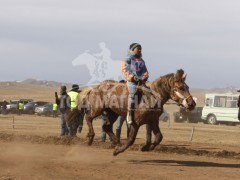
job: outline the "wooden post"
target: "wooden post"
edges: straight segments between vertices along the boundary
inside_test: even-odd
[[[168,128],[170,128],[170,115],[169,117],[168,124]]]
[[[190,141],[192,141],[195,130],[195,127],[192,128],[192,129]]]
[[[13,115],[13,117],[13,128],[14,130],[14,126],[15,120]]]

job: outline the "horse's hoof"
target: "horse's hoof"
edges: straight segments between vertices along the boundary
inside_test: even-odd
[[[116,146],[116,144],[115,143],[111,143],[111,148],[115,148]]]
[[[156,146],[155,145],[151,145],[149,148],[150,151],[154,150]]]
[[[89,139],[88,142],[89,147],[91,144],[92,146],[93,140],[93,139]]]
[[[119,153],[119,151],[115,149],[113,152],[113,156],[117,156]]]
[[[144,145],[141,149],[142,152],[149,151],[151,146],[150,144],[145,144],[147,145]]]

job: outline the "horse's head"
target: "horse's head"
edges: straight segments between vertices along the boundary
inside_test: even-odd
[[[171,88],[170,96],[172,100],[173,100],[178,103],[178,105],[182,106],[189,110],[193,110],[195,108],[196,104],[196,103],[193,98],[189,91],[189,87],[188,86],[185,82],[186,78],[186,75],[182,69],[178,70],[174,76],[174,80],[173,85]]]
[[[91,54],[90,55],[88,50],[85,51],[85,52],[81,54],[76,58],[72,61],[72,65],[74,66],[83,65],[88,65],[89,63],[90,62],[94,60],[93,58],[94,58]]]

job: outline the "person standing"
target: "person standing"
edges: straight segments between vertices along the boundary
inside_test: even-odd
[[[238,120],[240,120],[240,94],[238,98],[238,103],[237,104],[239,108],[238,113]]]
[[[71,110],[72,110],[77,107],[77,103],[78,95],[80,91],[79,90],[79,86],[77,84],[73,84],[72,87],[72,89],[67,93],[70,98],[70,102]],[[83,125],[83,116],[80,116],[79,119],[78,123],[68,128],[70,128],[70,133],[72,136],[76,135],[77,131],[80,133],[81,133]]]
[[[117,120],[116,121],[116,133],[117,143],[120,143],[121,135],[121,130],[123,123],[125,119],[126,118],[122,116],[118,116]],[[101,116],[102,118],[102,130],[101,141],[104,142],[106,141],[106,133],[103,128],[104,124],[105,125],[107,121],[107,113],[108,112],[104,111]],[[129,130],[130,128],[128,124],[126,122],[127,126],[127,136],[128,138]],[[111,127],[112,129],[114,128],[112,127]]]
[[[53,117],[56,118],[57,117],[58,105],[55,103],[53,103]]]
[[[101,140],[103,142],[107,141],[106,140],[107,135],[103,127],[106,123],[107,121],[108,116],[107,118],[107,112],[105,111],[104,110],[101,116],[102,122],[102,126],[101,131],[102,129]]]
[[[59,98],[57,92],[55,92],[55,103],[59,106],[60,114],[60,126],[61,130],[60,134],[61,138],[63,136],[65,136],[69,134],[69,131],[66,121],[67,112],[70,111],[70,107],[69,106],[70,102],[67,102],[71,99],[68,96],[66,91],[67,89],[65,85],[63,85],[62,87],[61,85],[60,92],[60,96]]]
[[[142,58],[142,47],[139,43],[134,43],[130,45],[127,56],[126,58],[122,60],[121,69],[123,75],[126,79],[129,92],[128,103],[127,122],[131,125],[133,121],[132,116],[133,118],[134,106],[135,94],[137,85],[140,81],[144,82],[148,80],[149,74],[147,68],[143,59]]]
[[[126,118],[127,117],[119,116],[118,117],[116,121],[116,132],[117,142],[120,143],[121,135],[121,131],[123,123]],[[127,139],[129,135],[130,125],[129,127],[128,123],[126,123],[127,127]]]
[[[7,109],[6,111],[8,102],[5,100],[3,100],[2,107],[1,106],[2,110],[2,114],[7,114]]]
[[[18,110],[18,115],[21,115],[23,111],[24,107],[24,105],[22,101],[19,101],[17,106]]]

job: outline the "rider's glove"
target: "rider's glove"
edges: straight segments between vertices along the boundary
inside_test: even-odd
[[[145,82],[148,80],[148,77],[144,76],[140,79]]]
[[[137,82],[139,81],[139,78],[136,76],[135,77],[134,75],[133,80]]]

